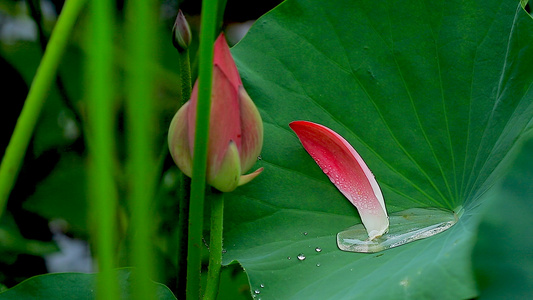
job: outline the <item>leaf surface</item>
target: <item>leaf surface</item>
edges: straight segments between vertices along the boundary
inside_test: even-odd
[[[266,170],[251,183],[238,189],[227,197],[224,246],[227,251],[223,262],[239,261],[248,273],[252,288],[267,299],[344,299],[359,298],[400,299],[461,299],[476,297],[477,291],[471,260],[471,253],[483,205],[497,179],[505,174],[509,155],[519,138],[530,125],[533,114],[533,60],[533,22],[518,1],[383,1],[378,5],[373,1],[347,1],[288,0],[257,21],[248,34],[232,51],[247,91],[258,107],[265,124],[264,147],[258,164]],[[335,234],[360,222],[355,209],[337,190],[301,146],[287,124],[295,120],[305,120],[323,124],[346,138],[363,158],[381,186],[389,213],[415,207],[436,207],[452,209],[463,206],[465,211],[458,223],[448,230],[433,237],[371,255],[341,252],[335,244]]]
[[[59,300],[66,299],[96,299],[96,282],[97,274],[73,273],[54,273],[43,275],[35,276],[0,294],[0,299],[4,300],[15,299],[19,300],[24,299],[55,299]],[[121,299],[131,299],[132,269],[120,269],[117,273],[118,282],[121,293]],[[165,286],[158,283],[154,283],[157,297],[157,299],[163,299],[174,300],[176,299],[169,289]]]
[[[530,252],[533,247],[533,236],[527,232],[533,218],[533,209],[531,205],[531,196],[533,192],[533,162],[531,158],[533,151],[533,139],[529,138],[521,149],[517,158],[513,164],[510,173],[504,177],[501,185],[488,204],[479,228],[478,240],[473,253],[473,263],[480,292],[480,298],[487,299],[501,299],[505,298],[526,299],[531,296],[533,284],[533,257]]]

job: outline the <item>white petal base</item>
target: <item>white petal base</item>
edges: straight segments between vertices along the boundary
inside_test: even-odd
[[[367,231],[362,224],[355,225],[337,234],[337,244],[340,250],[349,252],[368,253],[374,253],[392,248],[435,235],[446,230],[455,224],[462,212],[462,208],[460,206],[455,212],[433,208],[414,208],[394,213],[389,216],[390,225],[389,230],[386,234],[373,240],[369,240]]]

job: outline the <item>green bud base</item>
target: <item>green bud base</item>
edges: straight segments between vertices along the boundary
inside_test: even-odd
[[[430,237],[446,230],[451,227],[458,221],[459,215],[463,210],[460,206],[455,212],[434,208],[414,208],[390,214],[389,217],[389,231],[382,236],[371,240],[368,239],[368,233],[362,224],[355,225],[337,234],[337,244],[340,250],[349,252],[368,253],[374,253],[403,245],[418,240]]]

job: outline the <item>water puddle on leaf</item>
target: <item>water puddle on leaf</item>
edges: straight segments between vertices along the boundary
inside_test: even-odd
[[[362,224],[355,225],[337,234],[337,244],[340,250],[349,252],[368,253],[373,253],[378,252],[403,245],[418,240],[430,237],[446,230],[454,225],[462,213],[462,209],[460,206],[455,212],[434,208],[413,208],[398,212],[389,215],[389,231],[382,236],[373,240],[368,240],[368,233]]]

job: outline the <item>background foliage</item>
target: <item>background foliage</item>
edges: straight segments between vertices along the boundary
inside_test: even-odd
[[[224,241],[225,254],[220,299],[244,299],[252,297],[267,299],[418,298],[452,299],[508,295],[511,289],[517,296],[530,293],[533,266],[526,250],[531,241],[524,231],[533,214],[528,207],[532,173],[528,158],[533,150],[525,135],[532,128],[533,106],[533,49],[532,18],[517,1],[409,1],[397,2],[288,0],[256,21],[248,35],[232,50],[247,91],[258,106],[265,123],[265,145],[258,164],[266,169],[257,179],[227,196]],[[8,209],[0,221],[0,288],[11,288],[29,277],[52,271],[43,258],[64,248],[63,240],[90,241],[87,208],[87,86],[83,72],[90,45],[88,38],[88,17],[85,11],[79,18],[58,72],[58,81],[47,98],[16,185],[8,202]],[[300,119],[322,123],[344,136],[364,158],[382,187],[389,212],[415,207],[440,207],[453,210],[462,205],[465,211],[457,225],[435,237],[376,254],[343,253],[335,245],[335,233],[359,222],[355,209],[340,194],[302,148],[287,123]],[[148,60],[155,77],[155,90],[151,98],[157,118],[153,127],[154,147],[160,151],[157,176],[158,185],[151,207],[155,215],[152,240],[157,256],[155,281],[168,286],[154,285],[168,298],[184,296],[176,280],[177,195],[179,172],[167,155],[165,141],[167,128],[179,102],[179,63],[169,37],[178,5],[185,11],[194,32],[191,59],[195,75],[199,6],[195,1],[157,2],[158,20],[154,46],[159,51]],[[0,155],[4,151],[42,55],[44,45],[62,5],[61,1],[43,2],[41,13],[29,9],[37,0],[0,2],[1,17],[0,70],[5,80],[0,81],[6,105],[0,111],[1,132]],[[117,94],[113,103],[117,160],[113,166],[120,206],[117,216],[120,237],[117,252],[120,266],[127,266],[132,234],[128,225],[131,208],[127,203],[127,132],[124,103],[128,90],[123,80],[132,64],[131,50],[123,37],[125,23],[130,19],[123,9],[125,4],[118,0],[113,50]],[[36,277],[0,295],[0,299],[31,294],[37,289],[44,295],[55,295],[54,285],[69,280],[89,289],[94,276],[76,273]],[[280,1],[263,1],[261,5],[228,0],[223,27],[237,21],[256,19]],[[11,22],[20,28],[34,24],[32,18],[42,25],[29,31],[31,36],[6,37],[4,29]],[[78,265],[68,261],[66,271],[93,272],[92,264]],[[127,280],[131,270],[122,270],[120,278]]]

